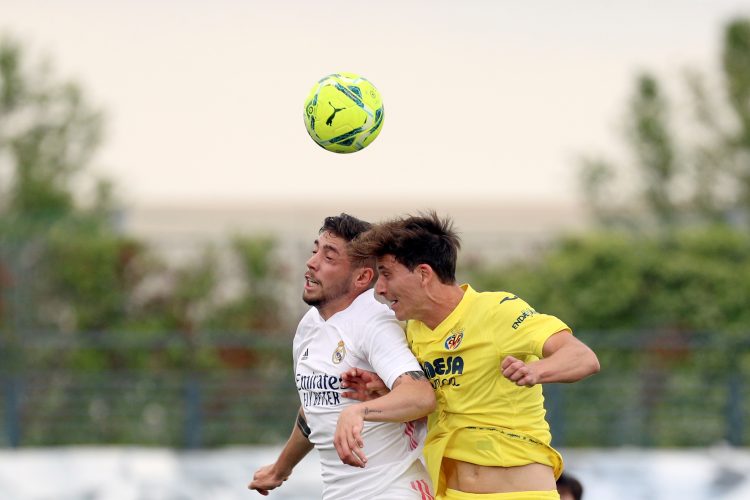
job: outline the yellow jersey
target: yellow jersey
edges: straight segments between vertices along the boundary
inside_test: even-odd
[[[436,391],[437,409],[429,416],[425,452],[428,470],[439,493],[445,486],[440,473],[442,458],[447,457],[479,465],[508,467],[537,463],[552,466],[557,478],[562,470],[562,457],[550,446],[551,436],[545,414],[542,386],[521,387],[502,376],[500,364],[508,354],[527,362],[541,359],[544,344],[551,335],[570,328],[556,317],[539,313],[514,294],[506,292],[476,292],[468,285],[463,285],[464,295],[458,306],[433,331],[417,319],[407,322],[407,341]]]

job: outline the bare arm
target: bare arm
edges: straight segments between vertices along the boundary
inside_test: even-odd
[[[248,488],[252,490],[256,490],[262,495],[268,495],[269,491],[278,487],[290,476],[294,467],[312,450],[313,446],[308,439],[309,431],[303,410],[300,408],[295,425],[287,442],[274,464],[264,466],[257,470]]]
[[[363,402],[372,400],[387,394],[389,390],[377,373],[357,368],[352,368],[342,374],[342,387],[349,390],[345,392],[342,392],[342,396],[351,399],[355,399]]]
[[[508,356],[502,361],[501,368],[503,375],[520,386],[532,386],[539,383],[562,382],[575,382],[598,372],[600,368],[598,359],[593,351],[569,332],[564,330],[556,333],[548,338],[543,347],[544,358],[534,362],[526,363],[512,356]]]
[[[343,462],[353,466],[364,467],[367,459],[363,452],[364,443],[361,434],[365,421],[390,422],[406,422],[426,416],[434,410],[436,404],[433,388],[422,371],[413,371],[405,373],[398,377],[389,393],[373,400],[361,402],[350,406],[343,410],[339,418],[334,437],[334,445]]]
[[[435,409],[436,402],[433,388],[424,374],[421,370],[402,373],[396,380],[390,392],[376,399],[351,406],[347,410],[363,414],[365,421],[392,422],[405,422],[417,419],[427,415]]]

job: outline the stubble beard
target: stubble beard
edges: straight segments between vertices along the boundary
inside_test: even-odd
[[[302,297],[304,302],[309,305],[315,307],[319,310],[327,304],[347,294],[351,291],[351,279],[346,279],[336,286],[329,287],[328,291],[319,284],[320,288],[321,288],[320,293],[314,296],[307,296],[304,290]]]

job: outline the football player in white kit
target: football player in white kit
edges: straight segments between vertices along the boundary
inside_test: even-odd
[[[303,300],[312,306],[299,323],[293,345],[296,384],[301,402],[296,426],[276,462],[257,470],[249,487],[264,495],[287,480],[295,466],[314,446],[320,453],[324,500],[433,500],[433,491],[428,474],[421,460],[424,426],[414,421],[429,414],[435,407],[434,391],[407,345],[402,327],[388,306],[376,299],[372,288],[377,278],[374,259],[353,260],[349,253],[349,243],[357,236],[370,228],[370,224],[346,214],[326,218],[313,245],[312,255],[307,262]],[[341,373],[353,368],[375,371],[391,390],[387,395],[368,402],[360,402],[342,397]],[[344,464],[340,456],[353,458],[359,467]]]

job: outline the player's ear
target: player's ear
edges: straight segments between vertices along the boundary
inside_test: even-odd
[[[361,267],[356,270],[355,276],[354,285],[359,288],[368,288],[373,281],[375,277],[375,273],[373,269],[369,267]]]
[[[416,268],[422,284],[424,285],[428,283],[434,276],[434,272],[432,268],[427,264],[419,264]]]

